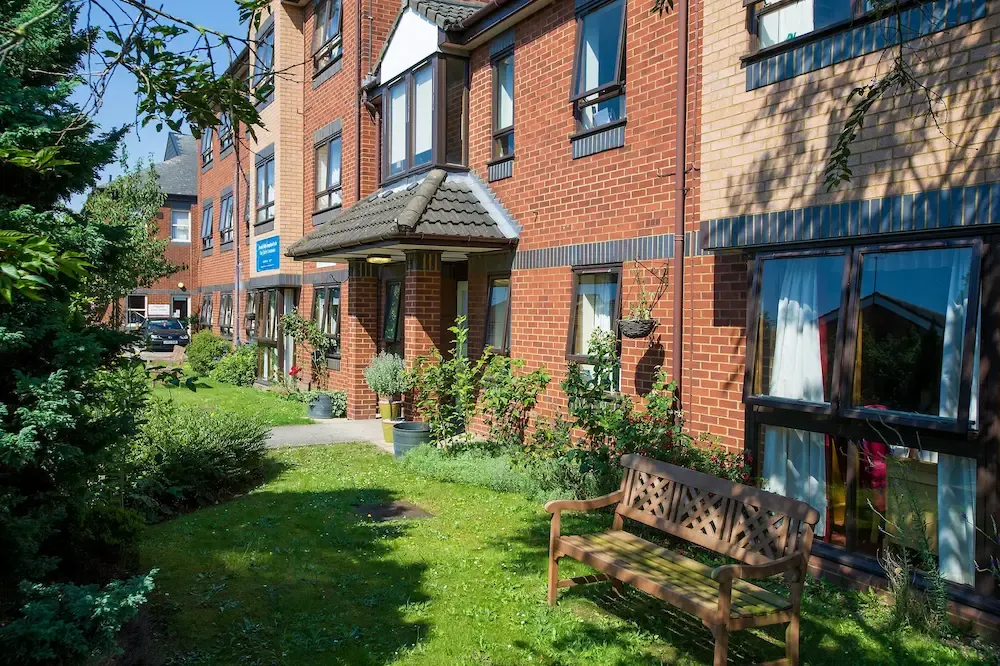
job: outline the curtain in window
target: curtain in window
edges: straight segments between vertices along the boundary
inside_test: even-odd
[[[813,0],[802,0],[762,15],[759,21],[759,40],[761,48],[774,45],[813,31],[814,27],[814,5]],[[764,3],[765,7],[779,0],[771,0]]]
[[[432,157],[433,120],[433,79],[431,67],[425,67],[413,75],[414,88],[414,154],[413,161],[414,165],[424,164],[430,161]]]
[[[617,276],[610,274],[584,274],[579,276],[576,317],[577,321],[574,345],[575,353],[583,355],[588,354],[590,338],[595,330],[611,331],[612,312],[617,302]]]
[[[406,119],[407,109],[405,84],[398,84],[391,88],[389,93],[390,101],[390,124],[389,151],[390,173],[395,174],[403,171],[405,167],[407,149],[406,142]]]
[[[322,193],[326,191],[328,187],[329,149],[329,145],[323,145],[316,150],[316,171],[315,180],[316,178],[315,188],[317,193]],[[322,205],[318,206],[322,208],[326,206]]]
[[[498,96],[497,119],[497,130],[505,129],[513,125],[513,55],[510,55],[497,62],[497,75],[498,79],[497,92]]]
[[[818,258],[789,262],[782,280],[776,325],[776,344],[769,391],[770,396],[823,403],[823,368],[820,339],[817,276],[821,263]],[[805,501],[820,512],[816,533],[824,536],[827,504],[825,438],[822,434],[788,428],[770,427],[765,430],[763,473],[766,490]]]

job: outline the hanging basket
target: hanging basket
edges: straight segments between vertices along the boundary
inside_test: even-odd
[[[621,320],[619,323],[619,328],[623,336],[630,338],[643,338],[649,336],[657,324],[657,319],[645,319],[643,320]]]

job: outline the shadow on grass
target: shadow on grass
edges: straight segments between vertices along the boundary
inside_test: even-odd
[[[344,663],[373,666],[392,662],[401,650],[415,646],[428,635],[429,625],[418,619],[429,598],[420,587],[426,564],[402,564],[391,557],[394,542],[405,536],[411,527],[407,521],[375,522],[355,512],[353,505],[388,503],[398,499],[392,491],[380,488],[317,492],[260,492],[190,515],[163,526],[149,547],[149,565],[161,567],[159,589],[153,602],[163,631],[158,642],[173,664],[280,663]]]

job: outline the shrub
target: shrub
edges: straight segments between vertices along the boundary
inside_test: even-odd
[[[216,365],[209,375],[214,379],[223,383],[239,386],[251,386],[257,378],[257,359],[258,349],[256,344],[246,344],[236,348],[232,353],[223,357]]]
[[[153,579],[156,573],[155,569],[144,575],[135,577],[127,581],[114,581],[101,589],[96,585],[79,586],[71,584],[22,584],[21,593],[25,601],[18,617],[5,626],[0,626],[0,645],[5,657],[5,663],[26,664],[55,664],[88,663],[94,655],[119,652],[116,643],[116,637],[123,624],[133,618],[154,587]]]
[[[525,374],[518,374],[518,370],[524,366],[524,361],[503,356],[490,354],[481,379],[481,390],[480,407],[489,430],[489,439],[495,443],[507,446],[516,446],[523,443],[530,413],[536,404],[538,396],[546,387],[550,380],[550,375],[544,368]]]
[[[62,558],[66,572],[70,579],[80,582],[108,582],[113,579],[133,575],[139,567],[139,553],[138,540],[144,528],[143,517],[135,511],[123,507],[119,504],[102,501],[86,508],[81,516],[67,527],[66,538],[59,541],[66,548]]]
[[[209,330],[203,330],[194,335],[186,350],[187,359],[194,371],[200,374],[208,374],[214,369],[221,359],[231,351],[231,347],[229,343]]]
[[[131,448],[128,461],[129,485],[126,498],[128,504],[145,515],[148,520],[157,520],[178,512],[216,503],[248,489],[263,480],[265,445],[270,428],[258,417],[223,411],[210,412],[201,408],[177,405],[170,401],[152,401],[139,435]]]
[[[404,360],[400,356],[382,351],[377,356],[373,357],[364,371],[364,377],[369,388],[381,397],[387,397],[404,393],[410,389]]]
[[[345,417],[347,412],[347,392],[343,390],[315,390],[313,391],[298,391],[286,394],[282,396],[286,399],[308,404],[314,398],[320,395],[327,395],[331,398],[332,412],[332,418],[338,418]]]

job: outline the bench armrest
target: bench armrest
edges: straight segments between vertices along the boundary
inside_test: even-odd
[[[802,553],[794,553],[768,563],[760,565],[750,565],[736,564],[724,565],[716,568],[712,571],[711,578],[721,583],[730,582],[735,579],[755,579],[766,578],[780,573],[803,568],[804,560]]]
[[[604,507],[621,502],[624,498],[624,490],[618,490],[618,491],[599,497],[586,500],[555,500],[547,502],[544,507],[546,512],[553,513],[564,511],[586,511]]]

